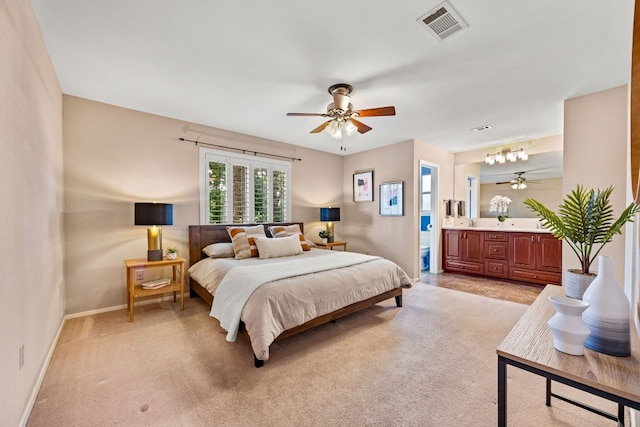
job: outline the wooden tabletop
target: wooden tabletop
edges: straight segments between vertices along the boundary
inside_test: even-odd
[[[546,322],[557,312],[547,299],[552,295],[564,295],[563,290],[561,286],[547,285],[538,297],[497,349],[497,354],[504,357],[593,387],[640,403],[640,346],[637,332],[632,321],[631,340],[631,356],[627,357],[611,356],[585,348],[585,356],[574,356],[563,353],[553,348],[553,337]]]

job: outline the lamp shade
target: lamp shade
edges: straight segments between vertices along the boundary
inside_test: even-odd
[[[323,221],[340,221],[340,208],[334,207],[335,208],[330,207],[328,208],[320,208],[320,220]]]
[[[164,203],[135,203],[135,225],[146,226],[150,226],[173,225],[173,205]]]

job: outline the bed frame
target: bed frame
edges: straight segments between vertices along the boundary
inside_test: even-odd
[[[388,299],[395,298],[397,307],[402,307],[402,288],[396,288],[362,301],[347,306],[330,313],[320,316],[294,328],[282,332],[275,340],[280,340],[306,330],[337,319],[366,308]],[[258,224],[222,224],[218,225],[189,225],[189,265],[192,265],[208,256],[201,251],[209,244],[221,242],[232,242],[226,230],[226,226],[250,226]],[[189,278],[190,292],[191,297],[200,296],[210,307],[213,302],[213,296],[194,279]],[[295,223],[271,223],[263,224],[266,236],[271,237],[268,230],[270,226],[298,224],[303,232],[303,223],[293,222]],[[239,331],[250,343],[250,338],[243,323],[241,322]],[[257,368],[264,366],[264,361],[257,358],[254,353],[254,363]]]

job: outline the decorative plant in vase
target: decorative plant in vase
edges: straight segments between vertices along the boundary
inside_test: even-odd
[[[323,230],[319,232],[319,236],[322,240],[323,243],[327,243],[330,234],[328,230]]]
[[[171,247],[167,249],[166,254],[167,259],[168,259],[172,260],[177,258],[178,251],[176,247]]]
[[[566,195],[559,207],[558,214],[552,211],[536,200],[527,197],[523,203],[540,217],[542,226],[557,238],[566,241],[579,260],[581,269],[568,269],[569,274],[565,275],[565,294],[570,297],[581,299],[584,292],[596,276],[590,272],[590,267],[604,246],[611,241],[616,234],[621,234],[621,227],[628,222],[633,222],[633,216],[640,211],[640,205],[632,203],[624,210],[618,219],[614,221],[613,210],[609,200],[613,189],[613,185],[603,190],[585,189],[582,185],[578,185],[571,193]],[[578,275],[583,277],[575,278],[571,275]]]
[[[509,205],[513,202],[510,198],[505,196],[495,195],[490,201],[490,212],[498,212],[499,214],[497,218],[500,222],[504,222],[509,216]]]

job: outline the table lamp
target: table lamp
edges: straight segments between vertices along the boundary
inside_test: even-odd
[[[329,234],[327,242],[332,243],[334,242],[334,226],[333,221],[340,221],[340,208],[334,207],[329,207],[327,208],[320,208],[320,220],[327,222],[326,228]]]
[[[173,225],[173,204],[157,203],[135,203],[135,226],[152,226],[147,230],[148,248],[147,261],[158,261],[163,259],[162,240],[162,232],[159,226],[166,225]]]

